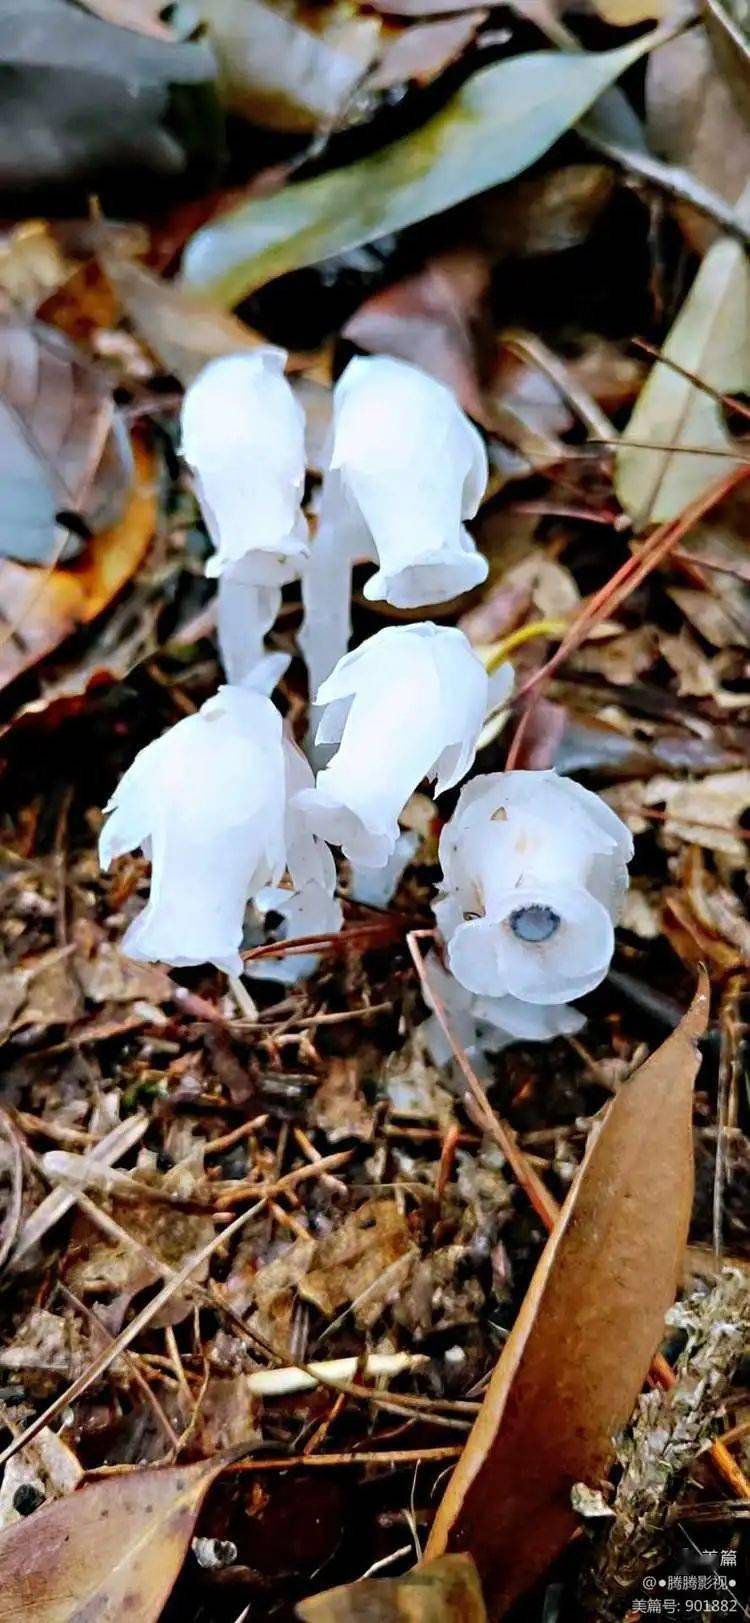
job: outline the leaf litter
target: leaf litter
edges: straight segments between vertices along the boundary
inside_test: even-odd
[[[9,224],[0,255],[6,341],[0,460],[6,471],[0,592],[3,805],[0,859],[0,1037],[4,1059],[0,1205],[4,1321],[0,1360],[0,1610],[15,1618],[138,1617],[221,1623],[244,1616],[475,1618],[624,1620],[644,1578],[683,1562],[688,1540],[742,1554],[750,1463],[746,1384],[749,1139],[744,1071],[747,1007],[748,647],[746,285],[739,157],[748,132],[743,71],[713,19],[652,49],[661,5],[601,3],[594,50],[588,18],[434,3],[276,8],[249,0],[214,9],[214,49],[181,12],[126,0],[37,0],[46,40],[8,3],[23,109],[4,182]],[[603,792],[637,834],[637,861],[611,979],[588,999],[580,1036],[507,1048],[493,1060],[489,1099],[459,1047],[454,1068],[437,1071],[424,1052],[418,959],[439,830],[432,804],[416,795],[404,820],[418,836],[394,897],[373,910],[342,871],[345,934],[306,984],[236,990],[214,972],[130,965],[119,945],[145,890],[140,856],[102,877],[94,856],[101,807],[135,749],[199,706],[218,679],[204,535],[175,451],[180,394],[207,359],[269,342],[291,348],[295,387],[314,411],[313,473],[324,464],[332,385],[352,349],[397,354],[447,382],[487,435],[494,478],[473,532],[490,565],[487,585],[439,614],[460,624],[488,661],[512,650],[520,699],[491,718],[479,770],[557,764]],[[631,123],[625,160],[569,130],[616,79]],[[693,1098],[705,988],[679,1031],[703,963],[716,993]],[[306,725],[303,675],[292,665],[283,693],[296,732]],[[273,637],[291,653],[299,601],[291,588]],[[392,611],[355,598],[358,637]],[[632,71],[646,75],[646,129]],[[82,188],[103,183],[96,218]]]

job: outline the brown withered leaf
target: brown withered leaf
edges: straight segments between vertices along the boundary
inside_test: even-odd
[[[584,1160],[544,1252],[489,1387],[474,1427],[437,1514],[426,1550],[427,1557],[467,1549],[476,1561],[490,1618],[502,1617],[516,1598],[541,1575],[577,1526],[569,1492],[576,1481],[597,1488],[613,1457],[613,1437],[629,1417],[663,1330],[664,1316],[674,1300],[688,1228],[693,1192],[692,1093],[699,1062],[696,1044],[706,1025],[709,1003],[707,979],[702,974],[693,1003],[672,1035],[619,1090],[599,1128],[592,1133]]]
[[[423,85],[430,83],[452,63],[460,58],[471,44],[488,15],[487,11],[474,10],[452,17],[417,25],[404,30],[386,44],[384,52],[368,78],[367,85],[368,90],[386,90],[396,85],[411,82]]]
[[[389,1579],[367,1579],[330,1590],[300,1602],[295,1610],[304,1623],[458,1623],[485,1623],[487,1617],[475,1564],[466,1554],[440,1557],[403,1576]]]
[[[299,1280],[299,1294],[318,1308],[328,1319],[346,1305],[354,1302],[356,1323],[365,1328],[376,1321],[391,1291],[401,1287],[416,1255],[405,1218],[395,1201],[371,1199],[350,1214],[340,1226],[316,1244],[307,1273]]]
[[[355,1058],[332,1057],[326,1076],[316,1092],[311,1108],[311,1115],[314,1122],[326,1135],[331,1144],[349,1137],[367,1140],[373,1135],[373,1112],[367,1105],[360,1087],[358,1066]]]
[[[466,246],[434,256],[415,273],[368,299],[348,322],[343,335],[365,350],[390,354],[424,368],[454,391],[466,411],[488,427],[487,410],[477,372],[478,361],[474,330],[489,289],[489,264],[480,252]]]
[[[117,415],[106,375],[60,333],[53,328],[5,308],[0,311],[0,469],[4,495],[0,524],[0,553],[28,563],[46,562],[54,554],[56,543],[56,514],[64,510],[78,514],[95,533],[119,518],[132,481],[132,460],[127,434]]]
[[[155,1623],[179,1573],[203,1498],[228,1459],[226,1455],[185,1468],[150,1469],[98,1482],[36,1513],[31,1537],[27,1519],[6,1529],[0,1537],[0,1623],[82,1623],[95,1617],[98,1623],[119,1623],[126,1615],[138,1619],[138,1623]]]
[[[684,165],[695,178],[734,204],[744,186],[750,164],[750,129],[736,102],[726,76],[719,71],[708,35],[702,26],[694,27],[669,40],[649,60],[646,75],[646,100],[649,139],[654,151],[671,162]],[[718,236],[717,225],[687,205],[677,203],[676,212],[689,243],[702,254]]]
[[[219,309],[208,301],[159,276],[133,258],[117,252],[114,244],[100,250],[99,258],[106,275],[135,330],[165,369],[187,386],[207,361],[224,355],[253,350],[263,343],[261,337],[232,314]]]
[[[613,174],[603,164],[570,164],[531,176],[524,175],[504,189],[502,209],[491,193],[472,207],[479,224],[479,239],[493,262],[568,251],[585,241],[614,193]]]
[[[131,500],[121,520],[114,527],[96,536],[73,564],[59,567],[49,573],[0,558],[0,689],[51,652],[75,630],[95,619],[134,574],[149,547],[154,533],[156,512],[154,459],[149,451],[135,444],[136,478]]]

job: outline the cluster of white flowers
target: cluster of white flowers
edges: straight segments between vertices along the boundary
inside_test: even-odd
[[[182,448],[215,550],[206,572],[218,576],[217,638],[228,683],[200,709],[140,752],[108,805],[101,841],[102,863],[140,845],[152,865],[150,901],[125,934],[127,953],[180,966],[211,961],[232,975],[239,975],[246,910],[280,915],[279,954],[256,961],[249,972],[289,982],[316,967],[316,953],[284,957],[283,941],[336,933],[342,923],[331,844],[342,848],[360,891],[383,894],[387,875],[403,866],[399,817],[420,781],[435,779],[437,795],[458,784],[470,770],[487,712],[509,696],[514,678],[506,665],[491,679],[462,631],[426,622],[388,627],[348,653],[352,566],[365,559],[377,565],[364,594],[406,610],[447,601],[482,582],[488,571],[463,523],[476,512],[487,484],[487,460],[482,440],[447,389],[414,367],[386,357],[353,359],[334,390],[333,422],[312,547],[302,506],[306,479],[304,414],[285,376],[283,351],[263,350],[209,362],[185,395],[182,417]],[[606,974],[631,845],[623,824],[596,796],[553,773],[512,772],[477,778],[464,788],[439,845],[444,882],[435,909],[450,970],[432,962],[433,985],[470,1049],[578,1029],[583,1017],[567,1006]],[[304,610],[300,644],[307,660],[315,712],[317,776],[289,734],[270,695],[289,657],[266,649],[285,585],[300,578]]]

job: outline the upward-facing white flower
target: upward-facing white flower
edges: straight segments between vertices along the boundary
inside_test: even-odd
[[[305,417],[284,374],[285,352],[270,349],[221,357],[208,363],[187,390],[182,407],[182,452],[193,471],[197,493],[216,553],[207,566],[207,574],[218,575],[241,559],[245,565],[244,578],[263,586],[279,586],[296,577],[308,554],[307,526],[301,507],[305,476]]]
[[[484,668],[461,631],[428,623],[384,629],[341,660],[316,697],[326,707],[317,732],[317,744],[339,746],[329,765],[318,774],[315,788],[301,791],[295,799],[320,837],[340,845],[349,859],[378,868],[386,863],[398,839],[398,816],[421,779],[437,777],[437,794],[457,783],[471,766],[487,706],[488,680]]]
[[[128,929],[122,946],[131,957],[182,966],[210,961],[231,974],[239,974],[244,913],[249,896],[282,876],[285,865],[285,772],[281,716],[268,698],[252,690],[225,686],[196,715],[185,718],[139,753],[105,809],[110,813],[101,835],[100,858],[105,869],[117,855],[140,845],[153,864],[149,903]]]
[[[478,553],[464,522],[476,513],[487,484],[488,466],[483,441],[448,389],[419,368],[385,355],[352,359],[334,390],[332,444],[320,500],[318,529],[302,584],[305,613],[300,640],[311,674],[311,688],[316,689],[345,652],[349,634],[349,601],[352,564],[359,559],[370,559],[379,566],[363,588],[368,600],[384,599],[402,610],[447,601],[484,581],[488,562]]]
[[[384,599],[403,609],[449,600],[486,579],[488,565],[464,527],[464,520],[475,515],[487,484],[488,466],[484,443],[449,389],[414,365],[386,356],[356,358],[350,362],[334,391],[334,431],[330,470],[338,479],[342,500],[354,513],[370,541],[380,567],[363,588],[368,599]]]
[[[476,778],[463,790],[454,815],[443,831],[439,848],[445,883],[434,912],[447,945],[449,966],[458,980],[472,992],[494,998],[508,996],[533,1004],[563,1004],[593,989],[605,976],[614,946],[613,926],[628,882],[626,865],[632,855],[632,838],[624,824],[599,797],[567,778],[540,771],[515,771]]]

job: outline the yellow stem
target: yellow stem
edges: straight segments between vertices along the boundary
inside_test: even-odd
[[[531,622],[517,629],[501,640],[483,651],[480,656],[489,675],[495,671],[514,650],[528,641],[541,636],[556,638],[562,637],[568,629],[568,621],[561,618],[546,618]]]

